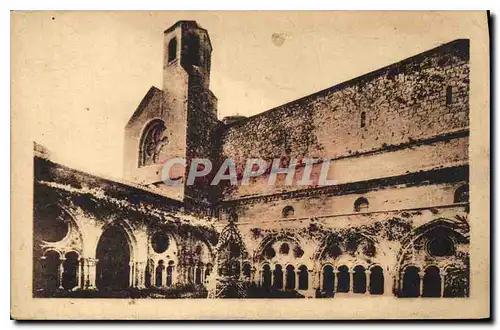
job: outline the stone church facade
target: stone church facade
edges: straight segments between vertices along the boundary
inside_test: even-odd
[[[198,297],[221,298],[295,297],[318,298],[373,295],[391,295],[397,297],[467,297],[469,293],[469,177],[468,145],[469,133],[469,40],[455,40],[407,59],[248,118],[235,116],[218,120],[216,96],[209,89],[212,48],[208,32],[193,21],[179,21],[164,32],[163,89],[152,87],[143,99],[125,127],[124,178],[120,181],[94,176],[51,161],[49,152],[35,143],[34,180],[33,295],[37,297]],[[219,166],[226,159],[234,159],[237,174],[241,176],[247,159],[280,160],[284,167],[295,166],[295,180],[303,176],[307,159],[328,159],[330,164],[327,176],[336,183],[328,186],[287,184],[285,174],[278,174],[276,185],[267,185],[269,173],[251,179],[248,185],[211,184],[207,178],[200,178],[192,185],[186,184],[187,168],[195,158],[205,158]],[[184,158],[188,166],[171,169],[170,175],[185,183],[169,187],[162,178],[163,164],[171,158]],[[312,164],[312,182],[320,175],[321,162]]]

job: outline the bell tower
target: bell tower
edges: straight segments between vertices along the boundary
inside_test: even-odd
[[[217,99],[209,89],[210,81],[211,58],[212,48],[208,32],[193,21],[179,21],[164,32],[164,46],[163,85],[166,127],[172,127],[169,146],[167,148],[169,157],[181,157],[186,159],[187,169],[189,169],[192,158],[207,158],[211,160],[214,158],[214,134],[219,122],[217,118]],[[193,200],[198,204],[204,201],[208,202],[212,194],[208,191],[210,187],[208,177],[197,180],[194,185],[184,187],[184,200],[188,202]],[[183,176],[185,185],[188,174],[186,170]]]
[[[164,31],[163,50],[163,77],[162,90],[152,87],[138,107],[125,128],[125,179],[151,188],[168,197],[184,201],[188,204],[205,206],[209,204],[214,195],[210,191],[210,186],[202,177],[191,186],[186,185],[188,170],[193,158],[215,159],[215,132],[220,123],[217,119],[217,99],[209,89],[212,46],[207,31],[199,26],[195,21],[180,21]],[[186,159],[186,167],[178,166],[171,169],[169,178],[180,183],[172,187],[163,182],[162,169],[166,161],[175,158]]]
[[[164,63],[163,67],[164,73],[163,86],[165,92],[171,87],[171,83],[176,83],[171,77],[175,76],[178,69],[184,70],[188,75],[198,79],[200,84],[207,89],[209,88],[211,59],[212,47],[207,31],[199,26],[195,21],[179,21],[164,32]]]

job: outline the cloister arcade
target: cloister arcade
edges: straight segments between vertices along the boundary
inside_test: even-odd
[[[386,238],[374,237],[362,230],[332,230],[316,243],[292,232],[264,235],[252,252],[243,240],[237,224],[231,223],[221,228],[216,245],[193,233],[176,231],[163,224],[147,225],[116,218],[106,222],[89,221],[78,208],[69,209],[56,203],[36,207],[35,268],[35,295],[46,296],[56,291],[116,291],[128,289],[165,288],[188,283],[216,291],[223,278],[256,285],[262,290],[293,291],[307,297],[341,297],[345,295],[394,295],[398,297],[455,297],[468,296],[468,225],[465,219],[435,219],[415,229],[400,241],[394,241],[387,245]],[[53,222],[48,231],[44,226],[47,219]]]
[[[71,210],[58,204],[39,205],[35,211],[35,219],[36,233],[34,239],[34,296],[50,296],[58,290],[70,291],[117,291],[129,288],[144,289],[150,287],[164,288],[183,283],[193,283],[197,285],[205,285],[208,277],[213,270],[214,259],[210,244],[186,232],[173,230],[167,226],[158,225],[146,226],[142,223],[132,225],[128,220],[118,219],[103,223],[89,219],[87,214],[84,218],[80,208]]]

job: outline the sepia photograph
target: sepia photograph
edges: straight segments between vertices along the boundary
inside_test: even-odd
[[[14,317],[37,319],[222,319],[318,318],[323,319],[477,318],[489,316],[489,56],[488,13],[480,12],[51,12],[12,12],[12,114],[13,172],[13,212],[23,215],[12,219],[12,288]]]

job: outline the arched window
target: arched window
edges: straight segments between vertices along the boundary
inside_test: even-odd
[[[303,265],[299,267],[298,282],[298,289],[301,290],[307,290],[308,288],[308,270],[306,266],[304,265]]]
[[[447,86],[446,91],[446,105],[451,105],[453,100],[453,91],[452,86]]]
[[[262,268],[262,287],[265,289],[269,289],[271,285],[271,272],[270,267],[268,264],[264,264]]]
[[[69,252],[65,255],[65,259],[63,263],[63,270],[62,285],[65,289],[70,290],[74,288],[78,285],[78,280],[77,275],[78,277],[79,261],[79,255],[75,252]]]
[[[356,293],[365,293],[366,291],[366,279],[365,268],[359,265],[354,268],[353,281],[353,292]]]
[[[162,280],[162,276],[164,268],[165,268],[163,259],[158,262],[158,266],[156,267],[155,276],[155,284],[158,288],[159,287],[163,285]]]
[[[168,138],[164,136],[164,132],[166,129],[164,122],[160,120],[155,120],[149,123],[144,131],[141,141],[140,148],[140,166],[150,165],[158,163],[161,150],[168,143]]]
[[[419,269],[413,266],[409,266],[411,267],[406,268],[404,272],[403,278],[402,295],[404,297],[419,297],[420,293],[420,282]]]
[[[295,290],[296,281],[296,277],[295,270],[294,266],[290,265],[289,264],[286,268],[286,284],[285,289],[288,290]]]
[[[285,218],[293,217],[294,215],[294,208],[291,206],[287,206],[283,208],[282,213],[282,217]]]
[[[441,281],[440,270],[434,266],[429,266],[425,271],[423,279],[423,288],[422,297],[441,297]]]
[[[175,37],[171,39],[168,44],[168,62],[171,62],[176,59],[177,55],[177,37],[176,39]]]
[[[335,285],[334,271],[332,266],[330,265],[326,265],[323,269],[323,286],[322,284],[323,289],[327,294],[328,295],[329,293],[333,293]]]
[[[363,211],[368,209],[369,205],[369,204],[368,200],[364,197],[361,197],[357,199],[354,204],[354,211],[358,212]]]
[[[371,268],[370,269],[370,283],[369,292],[374,295],[383,294],[384,292],[384,280],[383,269],[379,266],[375,266]]]
[[[363,128],[366,126],[366,112],[362,111],[364,112],[361,112],[360,121],[360,127]]]
[[[344,265],[343,265],[338,268],[337,279],[337,292],[349,292],[350,284],[350,276],[348,267]]]
[[[459,187],[455,190],[454,199],[454,203],[468,203],[469,201],[469,186],[470,185],[466,184]]]
[[[277,289],[283,289],[283,273],[281,265],[277,264],[275,267],[274,272],[274,288]]]

